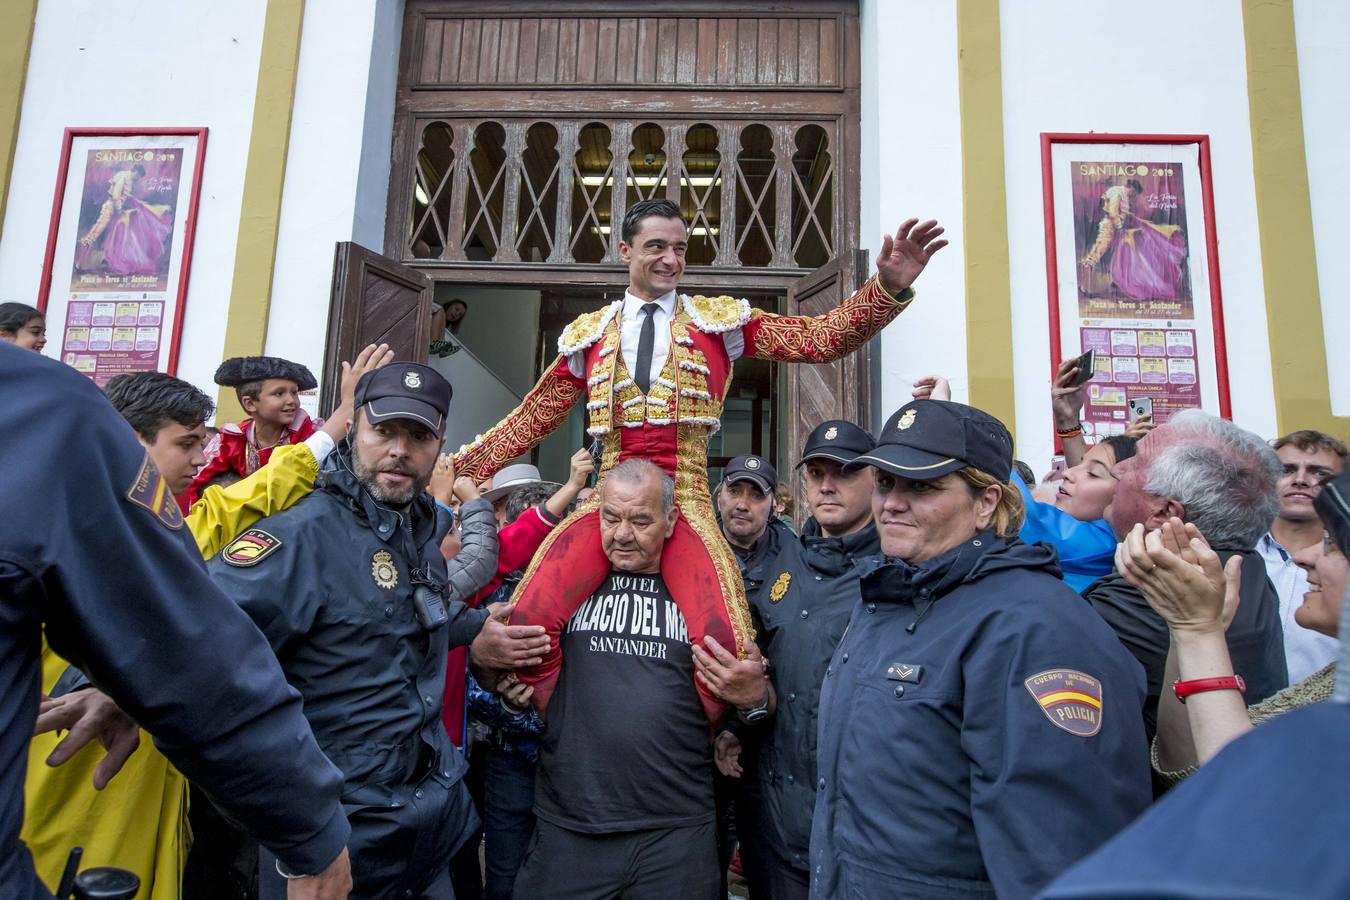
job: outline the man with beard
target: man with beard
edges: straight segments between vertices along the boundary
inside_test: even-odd
[[[304,697],[305,713],[325,754],[344,773],[343,805],[352,827],[353,897],[451,898],[448,861],[474,827],[477,819],[462,780],[466,764],[450,743],[439,716],[449,647],[472,643],[472,652],[486,667],[509,668],[538,659],[547,643],[538,627],[510,626],[444,596],[446,573],[433,501],[425,492],[442,445],[451,387],[436,371],[421,364],[396,363],[364,376],[356,387],[354,428],[323,465],[316,492],[287,511],[262,520],[227,546],[208,566],[215,579],[247,612],[272,645],[288,680]],[[260,861],[260,893],[264,899],[283,896],[285,879],[300,877],[263,851]],[[460,514],[490,513],[484,500],[464,504]]]

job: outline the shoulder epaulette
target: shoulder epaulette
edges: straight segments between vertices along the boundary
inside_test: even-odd
[[[712,334],[730,331],[744,326],[751,318],[751,308],[747,299],[739,299],[726,295],[714,297],[682,295],[681,300],[696,327],[705,333]]]
[[[601,309],[586,313],[573,320],[563,331],[558,342],[558,350],[561,355],[567,356],[585,349],[599,340],[611,318],[619,312],[623,302],[621,298]]]

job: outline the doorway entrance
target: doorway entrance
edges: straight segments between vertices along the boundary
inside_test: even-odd
[[[432,298],[443,308],[459,297],[465,311],[444,361],[498,400],[491,412],[467,412],[456,384],[456,405],[478,431],[500,419],[554,357],[558,333],[574,316],[622,295],[628,276],[618,256],[617,225],[632,202],[662,196],[679,204],[690,227],[690,251],[682,291],[747,297],[756,306],[772,312],[822,312],[850,293],[856,280],[860,63],[857,0],[783,0],[767,15],[761,3],[700,0],[641,6],[597,0],[554,3],[544,12],[522,1],[407,0],[404,22],[384,256],[430,281]],[[752,359],[738,360],[720,438],[713,445],[714,467],[740,452],[758,452],[786,472],[810,429],[804,418],[828,413],[868,423],[868,364],[865,352],[829,367],[779,366]],[[565,431],[537,450],[538,464],[560,476],[583,431],[579,411]],[[821,275],[799,301],[797,289],[812,272]]]

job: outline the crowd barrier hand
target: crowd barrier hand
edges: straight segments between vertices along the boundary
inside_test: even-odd
[[[54,768],[66,763],[81,749],[92,741],[100,740],[107,752],[93,772],[93,784],[96,790],[104,789],[140,745],[140,730],[136,722],[123,712],[111,698],[95,688],[87,688],[54,698],[41,700],[34,735],[66,729],[70,732],[55,746],[45,763]]]

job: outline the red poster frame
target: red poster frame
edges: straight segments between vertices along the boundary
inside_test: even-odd
[[[198,139],[187,212],[184,222],[184,240],[166,370],[168,375],[176,375],[195,236],[195,232],[209,128],[204,127],[69,127],[64,130],[62,146],[36,307],[45,314],[53,275],[53,267],[74,139],[90,137],[171,137],[194,136]]]
[[[1040,135],[1041,143],[1047,288],[1049,311],[1051,361],[1050,378],[1052,383],[1061,361],[1060,312],[1052,159],[1054,144],[1197,144],[1198,150],[1203,212],[1207,225],[1205,240],[1215,358],[1216,384],[1221,418],[1231,419],[1231,404],[1221,285],[1217,245],[1217,225],[1215,220],[1209,135],[1199,134],[1058,133],[1057,133],[1045,132]]]

